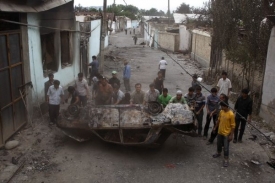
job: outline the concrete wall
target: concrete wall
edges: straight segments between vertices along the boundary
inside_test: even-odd
[[[260,110],[260,115],[274,130],[275,128],[275,97],[274,93],[275,83],[274,77],[275,79],[275,63],[274,65],[275,57],[275,27],[273,27],[270,38],[267,56],[265,74],[264,78],[263,89],[262,102]]]
[[[34,93],[32,94],[33,98],[33,103],[38,102],[40,103],[45,101],[44,96],[45,96],[44,91],[44,83],[49,80],[46,76],[45,78],[43,73],[42,58],[41,43],[40,36],[40,32],[39,28],[33,27],[28,27],[28,35],[29,41],[28,39],[29,49],[29,56],[31,75],[31,80],[34,86]],[[79,46],[80,48],[79,41],[80,37],[79,33],[72,33],[73,43],[72,65],[61,69],[61,51],[60,36],[60,32],[56,30],[54,38],[54,44],[60,46],[57,46],[57,52],[55,56],[58,63],[58,69],[56,73],[54,73],[55,79],[60,80],[62,86],[66,86],[73,81],[79,71]],[[38,14],[32,13],[28,13],[27,18],[28,23],[34,25],[39,25],[40,19]],[[78,27],[76,23],[74,30],[75,29],[79,30],[79,25]]]
[[[199,30],[193,30],[192,33],[192,48],[191,57],[192,59],[197,61],[204,67],[209,67],[210,62],[211,48],[211,37],[209,32],[207,32]]]
[[[161,24],[153,22],[144,22],[144,40],[147,45],[151,46],[153,45],[149,43],[151,42],[152,44],[152,39],[149,35],[154,36],[156,32],[166,31],[166,29],[168,26],[168,24]],[[142,28],[141,29],[142,31]]]
[[[160,32],[159,31],[158,38],[160,47],[166,50],[168,50],[174,52],[179,51],[179,34],[174,33]]]
[[[88,50],[89,50],[88,56],[89,64],[92,60],[92,56],[95,55],[97,56],[99,54],[100,50],[100,40],[101,24],[101,20],[93,20],[95,21],[91,21],[91,30],[93,30],[93,32],[91,32],[91,35],[89,39],[89,46]]]
[[[191,34],[189,30],[186,29],[188,28],[184,25],[180,25],[179,27],[180,41],[179,50],[182,51],[187,51],[191,49]]]

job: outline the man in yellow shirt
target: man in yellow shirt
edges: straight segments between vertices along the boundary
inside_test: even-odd
[[[214,130],[216,130],[218,126],[217,146],[217,153],[213,155],[213,158],[217,158],[221,156],[222,148],[223,146],[224,148],[224,157],[223,166],[226,167],[228,166],[229,148],[229,143],[233,138],[233,136],[235,128],[235,117],[233,112],[229,109],[228,104],[227,102],[221,102],[220,104],[221,106],[221,110],[219,116],[218,121],[214,128]]]

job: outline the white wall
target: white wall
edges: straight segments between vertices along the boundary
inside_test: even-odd
[[[92,62],[92,56],[97,56],[100,52],[100,40],[101,24],[101,20],[95,20],[91,21],[91,30],[93,30],[93,32],[91,32],[91,37],[89,39],[89,52],[88,54],[89,62]],[[108,47],[109,40],[109,36],[106,36],[105,39],[105,48]]]
[[[180,41],[179,50],[182,51],[190,50],[191,46],[191,34],[185,25],[180,25],[179,27]]]
[[[275,82],[274,77],[275,79],[275,67],[274,63],[275,57],[275,51],[274,53],[275,47],[275,27],[273,27],[270,38],[267,56],[264,80],[263,86],[263,90],[262,101],[260,112],[260,116],[264,118],[267,123],[269,123],[272,128],[275,129],[275,109],[274,111],[275,105],[275,98],[274,94]]]
[[[127,28],[132,28],[132,24],[130,19],[127,19]]]
[[[33,93],[33,102],[37,102],[37,97],[39,102],[44,102],[44,83],[49,79],[43,75],[42,56],[40,34],[39,28],[28,27],[29,46],[29,50],[31,77],[31,81],[33,82],[34,88],[35,93]],[[79,71],[79,33],[73,33],[73,43],[74,49],[73,47],[74,52],[72,55],[73,57],[72,66],[66,67],[62,69],[61,66],[61,56],[60,52],[55,55],[58,59],[58,70],[54,75],[55,79],[60,80],[61,86],[65,86],[72,82],[78,73]],[[27,16],[28,24],[39,25],[39,18],[38,14],[33,13],[29,13]],[[57,31],[54,39],[55,45],[61,46],[60,42],[59,31]],[[79,29],[78,25],[75,29]],[[60,50],[60,46],[59,49]]]

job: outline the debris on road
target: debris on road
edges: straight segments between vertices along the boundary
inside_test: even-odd
[[[166,164],[165,167],[171,169],[175,168],[177,166],[174,164]]]
[[[254,134],[250,135],[253,136],[249,138],[250,140],[255,141],[257,139],[257,135],[252,135]]]
[[[266,162],[269,166],[275,169],[275,160],[271,160],[273,161]]]
[[[19,147],[19,141],[15,140],[11,140],[13,141],[8,141],[5,145],[5,149],[8,150],[10,150],[16,148],[18,145]]]
[[[255,160],[251,160],[251,164],[252,163],[256,165],[260,165],[260,163],[259,162]]]

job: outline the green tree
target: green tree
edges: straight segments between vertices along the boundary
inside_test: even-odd
[[[186,14],[191,13],[191,10],[190,5],[186,4],[187,3],[183,3],[178,7],[177,8],[175,12],[177,13],[181,13]]]

